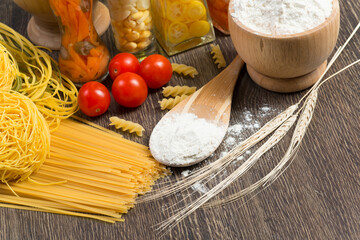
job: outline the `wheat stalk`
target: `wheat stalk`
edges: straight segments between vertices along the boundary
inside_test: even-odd
[[[303,110],[300,116],[288,148],[285,154],[281,160],[268,174],[258,181],[250,186],[244,189],[239,192],[226,197],[226,199],[223,199],[206,204],[204,207],[212,207],[226,204],[237,200],[255,191],[261,187],[264,187],[274,182],[281,174],[285,170],[284,168],[289,162],[297,151],[303,138],[305,135],[307,128],[311,121],[314,111],[316,104],[318,94],[317,90],[313,90],[307,99]]]
[[[141,197],[138,201],[138,203],[152,200],[185,190],[191,186],[195,183],[199,181],[208,182],[216,176],[229,165],[231,161],[242,155],[246,151],[264,139],[282,124],[290,117],[291,117],[298,108],[298,104],[294,104],[272,119],[256,132],[233,149],[229,153],[223,157],[207,165],[200,169],[194,171],[190,174],[188,176],[177,179],[175,183],[167,181],[163,183],[165,186],[157,189],[155,193]]]
[[[260,158],[264,154],[268,151],[280,141],[287,133],[293,125],[297,118],[297,114],[294,114],[284,122],[264,144],[256,150],[254,154],[232,173],[218,184],[196,200],[190,204],[186,206],[180,211],[159,225],[158,231],[161,232],[165,230],[165,229],[170,230],[178,223],[193,212],[200,207],[214,196],[221,192],[231,184],[235,180],[240,177],[252,167]],[[233,155],[236,155],[235,151]]]

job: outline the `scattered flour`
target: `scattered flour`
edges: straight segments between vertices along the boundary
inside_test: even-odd
[[[223,145],[224,149],[220,154],[219,158],[224,156],[235,147],[251,134],[260,129],[262,124],[256,119],[264,118],[278,114],[280,111],[276,109],[271,108],[267,105],[263,105],[256,111],[258,115],[255,115],[250,109],[245,109],[239,119],[239,123],[234,124],[229,126],[227,133],[224,139]],[[248,157],[252,152],[251,150],[247,150],[243,156],[238,157],[236,162],[245,160],[244,156]]]
[[[201,193],[205,193],[209,191],[209,189],[204,185],[200,182],[196,182],[190,187],[195,191],[197,191]],[[185,170],[181,172],[181,174],[183,177],[187,177],[192,172],[189,170]]]
[[[195,191],[197,191],[201,193],[205,193],[209,191],[209,189],[204,185],[199,182],[195,182],[192,186],[191,188]]]
[[[169,166],[190,165],[209,156],[220,144],[223,138],[224,134],[223,128],[222,128],[217,125],[190,113],[183,114],[174,114],[167,118],[163,118],[155,127],[151,135],[149,144],[150,150],[155,159],[164,164]]]
[[[185,170],[181,172],[181,174],[183,177],[187,177],[191,172],[190,170]]]
[[[224,142],[226,145],[233,146],[236,142],[236,138],[235,137],[231,137],[231,136],[227,138],[226,138]]]
[[[241,156],[237,158],[237,160],[242,161],[245,159],[243,158],[245,157]]]
[[[233,4],[234,8],[233,17],[249,28],[264,34],[282,35],[299,33],[316,27],[325,21],[330,15],[332,11],[332,0],[234,0]]]

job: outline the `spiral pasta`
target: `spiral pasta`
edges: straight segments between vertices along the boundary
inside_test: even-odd
[[[121,119],[115,116],[111,117],[110,118],[111,124],[109,125],[114,125],[116,129],[122,128],[121,129],[124,131],[129,131],[130,133],[134,133],[134,132],[138,135],[136,136],[141,136],[143,135],[143,131],[145,131],[145,129],[139,124],[135,123],[131,121],[127,121],[123,119]]]
[[[216,45],[212,44],[210,45],[212,50],[211,49],[211,54],[213,54],[212,59],[213,57],[214,61],[218,68],[226,67],[226,62],[222,52],[219,46],[220,45]]]
[[[168,97],[170,96],[174,97],[184,95],[190,95],[196,91],[196,87],[183,86],[179,86],[180,85],[176,86],[170,86],[164,87],[162,92],[164,97]]]
[[[16,92],[10,91],[0,90],[0,137],[1,141],[0,152],[0,181],[7,184],[11,181],[22,181],[27,179],[32,173],[37,171],[45,160],[49,152],[50,146],[50,132],[46,121],[39,111],[34,103],[27,97]]]
[[[20,71],[15,81],[12,85],[13,90],[17,91],[31,99],[36,105],[47,121],[51,131],[57,130],[61,119],[65,119],[69,117],[78,110],[77,99],[77,90],[74,84],[66,77],[61,74],[55,61],[49,55],[32,44],[31,42],[11,28],[0,22],[0,42],[13,57],[17,64]]]
[[[186,95],[180,95],[182,96],[177,96],[174,98],[167,98],[166,100],[166,98],[161,101],[159,101],[159,102],[161,109],[162,110],[169,109],[169,110],[176,106],[176,105],[187,97],[189,97]]]
[[[198,71],[194,67],[183,64],[171,63],[173,71],[179,74],[183,74],[185,76],[189,76],[193,78],[197,75],[198,75]]]

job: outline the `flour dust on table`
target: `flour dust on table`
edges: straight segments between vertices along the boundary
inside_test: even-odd
[[[253,110],[245,108],[240,117],[240,120],[235,123],[231,123],[228,129],[223,142],[221,146],[222,146],[222,150],[219,156],[220,158],[226,155],[232,149],[239,144],[249,136],[259,129],[261,128],[261,124],[259,120],[260,119],[268,118],[278,114],[282,111],[276,108],[273,108],[267,105],[259,106],[259,109]],[[233,164],[241,164],[253,151],[247,150],[244,154],[238,157],[233,162]],[[255,111],[257,114],[256,116]]]

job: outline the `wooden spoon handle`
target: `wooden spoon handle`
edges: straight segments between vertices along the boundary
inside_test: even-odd
[[[202,88],[198,90],[208,96],[198,96],[203,100],[209,100],[212,98],[216,98],[216,101],[220,102],[221,101],[225,101],[229,99],[232,100],[233,90],[237,81],[239,73],[241,69],[244,65],[244,61],[238,56],[236,56],[229,66],[221,72],[212,80],[202,87]]]
[[[191,107],[195,105],[207,106],[211,106],[216,109],[220,109],[222,105],[226,102],[231,102],[233,92],[239,73],[241,69],[244,65],[244,61],[238,56],[233,59],[230,65],[221,72],[214,78],[193,94],[182,102],[174,108],[181,109],[181,113],[191,112]]]
[[[243,60],[237,55],[230,65],[205,85],[193,94],[178,104],[171,112],[187,113],[188,112],[195,113],[199,117],[210,119],[218,121],[220,116],[226,111],[230,110],[231,102],[234,88],[240,71],[244,64]]]

